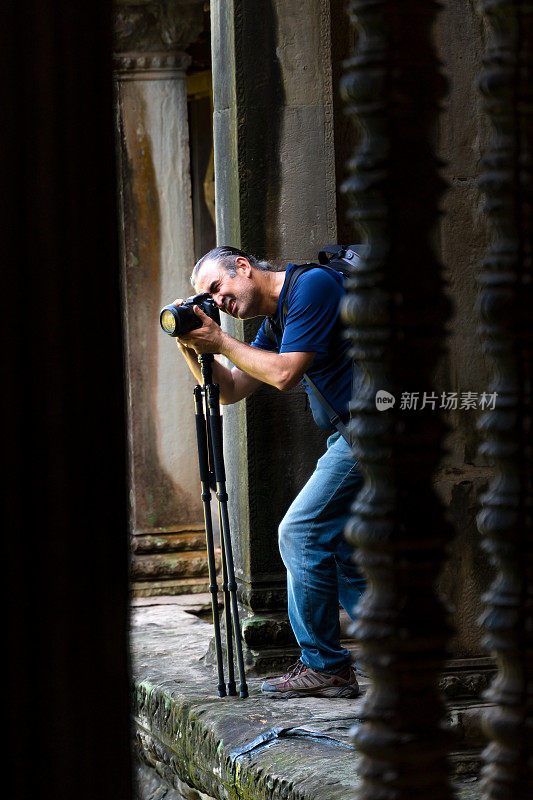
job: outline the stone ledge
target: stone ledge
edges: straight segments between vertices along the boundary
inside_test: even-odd
[[[170,789],[185,797],[205,796],[219,800],[348,800],[356,795],[358,783],[358,755],[351,744],[350,729],[356,721],[361,701],[312,698],[284,701],[271,700],[260,693],[261,678],[249,678],[250,698],[218,698],[216,690],[216,677],[203,660],[211,634],[211,626],[193,613],[201,607],[203,599],[197,597],[170,598],[162,605],[142,605],[140,600],[135,601],[132,631],[132,653],[134,680],[135,749],[138,759],[150,766],[162,782],[158,797],[171,797]],[[458,786],[458,798],[475,798],[478,794],[478,783],[470,777]],[[150,792],[138,792],[139,800],[154,796],[153,784]]]
[[[133,580],[130,585],[132,596],[134,599],[156,597],[162,600],[170,596],[177,596],[181,595],[188,596],[195,594],[202,594],[208,591],[208,579],[196,578],[180,578],[176,580],[167,579],[158,581],[154,580],[148,581]]]

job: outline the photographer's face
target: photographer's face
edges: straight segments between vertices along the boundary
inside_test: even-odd
[[[221,266],[215,262],[207,261],[202,264],[197,275],[195,286],[197,292],[208,292],[219,308],[226,313],[236,318],[242,319],[257,316],[258,312],[254,309],[257,304],[256,289],[252,273],[252,268],[246,258],[238,258],[235,267],[237,274],[233,277]]]

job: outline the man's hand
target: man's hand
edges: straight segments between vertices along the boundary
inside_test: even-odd
[[[199,354],[211,353],[214,354],[219,353],[221,349],[223,333],[219,325],[203,312],[198,306],[194,305],[193,308],[194,313],[199,317],[202,323],[202,327],[193,330],[177,338],[179,343]]]
[[[202,321],[202,328],[194,330],[180,338],[176,337],[176,343],[189,368],[200,385],[203,378],[196,353],[218,352],[215,348],[215,343],[223,333],[218,325],[201,311],[198,307],[194,305],[194,311]],[[213,380],[220,385],[220,403],[227,404],[237,402],[250,394],[261,382],[251,377],[237,368],[230,369],[224,365],[216,357],[213,366]],[[182,304],[184,300],[178,299],[173,303],[178,306]]]
[[[193,354],[195,352],[191,348],[187,347],[180,339],[176,337],[175,341],[179,351],[185,356]],[[173,300],[173,305],[178,306],[183,304],[184,300],[180,298]]]
[[[311,365],[315,356],[315,352],[289,352],[280,354],[259,349],[239,341],[223,331],[220,327],[196,305],[192,308],[202,323],[201,327],[175,339],[177,344],[189,367],[199,382],[202,380],[196,354],[218,354],[226,357],[234,365],[231,370],[221,364],[219,360],[215,360],[213,377],[220,386],[220,399],[223,404],[234,403],[252,393],[262,381],[283,391],[290,389],[299,383],[303,375]],[[179,305],[184,301],[176,299],[175,304]]]

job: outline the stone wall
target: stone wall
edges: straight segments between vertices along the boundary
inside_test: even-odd
[[[489,239],[487,221],[481,210],[481,196],[477,186],[481,158],[489,137],[488,122],[481,110],[481,100],[476,84],[485,47],[484,28],[474,3],[452,0],[443,7],[436,33],[438,47],[449,82],[449,89],[438,132],[439,150],[449,187],[444,200],[443,215],[439,233],[442,261],[446,268],[453,308],[448,343],[449,351],[437,378],[440,391],[483,393],[489,385],[489,364],[482,352],[477,332],[478,319],[475,308],[478,294],[476,279]],[[492,574],[487,557],[480,549],[480,537],[475,521],[480,491],[494,471],[478,453],[479,435],[475,426],[480,413],[474,410],[458,410],[449,413],[450,434],[448,444],[449,450],[436,477],[437,488],[444,498],[457,534],[450,548],[450,559],[441,581],[441,588],[454,607],[455,634],[452,651],[457,655],[470,656],[482,653],[481,634],[477,621],[481,610],[481,596],[488,586]]]
[[[336,240],[336,212],[332,90],[330,64],[329,3],[304,4],[296,1],[266,0],[252,4],[216,0],[211,4],[217,233],[217,243],[237,246],[281,265],[315,258],[321,246]],[[313,425],[302,389],[283,394],[264,386],[246,401],[224,410],[225,448],[231,518],[240,596],[246,610],[257,612],[250,622],[260,629],[246,638],[276,647],[283,646],[287,628],[274,622],[271,613],[284,609],[285,574],[277,549],[277,526],[290,503],[311,472],[324,446],[324,435]],[[229,321],[226,328],[236,336],[250,342],[257,328],[256,321],[246,323]]]

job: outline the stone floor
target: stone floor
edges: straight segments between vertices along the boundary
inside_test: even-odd
[[[206,666],[204,657],[212,634],[212,624],[198,615],[208,606],[208,594],[161,598],[138,598],[133,601],[131,637],[134,685],[135,746],[138,759],[137,800],[205,800],[211,798],[218,800],[348,800],[355,797],[358,784],[358,757],[351,742],[350,731],[356,723],[360,700],[309,698],[277,701],[260,694],[261,678],[248,678],[250,698],[218,697],[216,676],[212,668]],[[473,779],[465,779],[458,788],[458,798],[478,798],[478,783]],[[366,689],[366,681],[361,679],[362,691]]]

